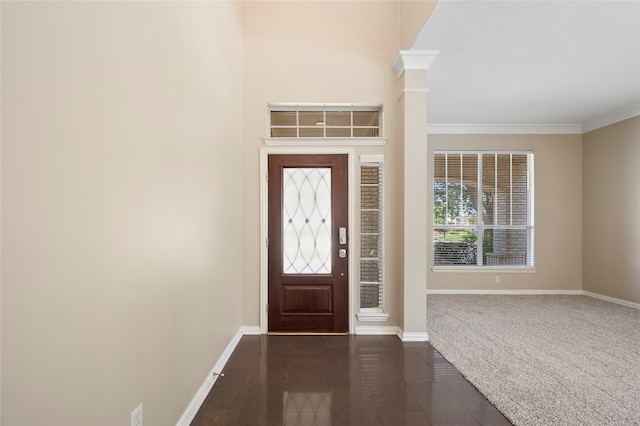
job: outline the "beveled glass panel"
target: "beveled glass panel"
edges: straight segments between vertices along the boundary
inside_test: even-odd
[[[368,282],[379,282],[380,278],[380,274],[379,263],[377,259],[375,260],[363,260],[361,263],[361,281]]]
[[[361,248],[361,258],[375,258],[377,259],[379,251],[379,235],[363,235],[361,241],[362,239]]]
[[[326,116],[326,125],[334,127],[340,126],[345,127],[351,127],[351,111],[327,111]]]
[[[326,137],[344,137],[346,138],[351,137],[351,129],[349,128],[327,128],[326,131]]]
[[[302,137],[323,137],[324,135],[324,128],[322,127],[312,127],[310,128],[300,128],[299,131],[299,136]]]
[[[379,127],[379,111],[353,111],[353,125],[358,126]]]
[[[271,111],[271,126],[297,126],[297,121],[296,117],[297,113],[296,111]]]
[[[360,308],[376,308],[380,307],[381,297],[381,284],[361,284],[360,293]]]
[[[271,131],[271,137],[289,137],[293,138],[297,137],[297,128],[272,128]]]
[[[331,168],[285,168],[283,172],[283,269],[285,274],[298,274],[331,273]]]
[[[353,137],[378,137],[379,135],[379,130],[380,129],[371,127],[369,128],[353,128]]]
[[[380,201],[380,191],[378,186],[362,186],[361,189],[361,209],[379,209]]]
[[[379,233],[379,211],[361,211],[361,232],[366,233]]]
[[[320,126],[324,126],[324,111],[299,111],[299,126],[312,126],[316,125]]]
[[[373,184],[377,185],[380,181],[380,169],[378,165],[373,166],[361,165],[361,184],[365,185],[366,184]]]

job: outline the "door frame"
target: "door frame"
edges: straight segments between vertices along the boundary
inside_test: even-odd
[[[326,148],[310,147],[262,147],[260,151],[260,301],[259,312],[261,334],[268,334],[268,317],[267,313],[268,293],[268,249],[267,245],[268,229],[268,187],[267,183],[268,169],[268,156],[286,154],[346,154],[348,158],[348,242],[347,246],[349,263],[348,308],[348,331],[351,335],[354,331],[355,299],[356,292],[355,279],[355,259],[353,247],[354,214],[355,152],[354,148],[330,147]]]

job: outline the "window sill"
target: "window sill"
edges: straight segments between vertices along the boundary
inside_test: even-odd
[[[485,273],[494,274],[498,272],[502,274],[507,273],[518,273],[522,274],[535,273],[537,271],[535,267],[481,267],[466,266],[468,267],[432,267],[431,269],[433,273]]]
[[[383,322],[388,320],[389,314],[382,312],[361,312],[356,315],[357,319],[362,322]]]

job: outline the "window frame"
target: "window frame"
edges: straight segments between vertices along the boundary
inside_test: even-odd
[[[359,164],[360,180],[359,184],[360,190],[360,218],[364,210],[362,200],[362,189],[364,185],[362,181],[362,173],[363,167],[377,167],[379,175],[378,180],[378,234],[378,252],[376,258],[362,257],[362,241],[364,236],[373,234],[363,232],[362,225],[360,222],[358,256],[358,264],[360,268],[358,275],[358,291],[359,309],[357,316],[360,321],[386,321],[390,315],[385,313],[385,238],[384,215],[385,202],[384,179],[384,155],[361,155]],[[361,300],[363,285],[375,285],[376,283],[363,281],[362,276],[362,269],[363,261],[377,261],[378,263],[380,282],[377,283],[379,290],[377,307],[361,307]]]
[[[269,103],[267,108],[266,125],[266,133],[267,137],[263,138],[264,144],[270,146],[385,146],[388,140],[384,135],[384,116],[382,104],[329,103]],[[296,136],[278,137],[271,136],[273,127],[271,120],[272,112],[291,112],[296,113],[296,124],[288,126],[275,126],[275,128],[283,128],[296,129]],[[323,125],[317,128],[323,128],[323,136],[300,136],[299,129],[313,129],[313,126],[300,124],[299,113],[313,113],[323,113]],[[333,112],[351,112],[351,122],[349,126],[326,126],[326,115]],[[355,126],[353,114],[359,112],[378,112],[378,126]],[[364,128],[376,128],[378,136],[353,136],[353,130]],[[349,129],[351,136],[326,136],[326,129]]]
[[[476,235],[484,235],[484,231],[488,229],[518,229],[526,231],[527,239],[525,265],[485,265],[479,264],[482,260],[482,244],[478,250],[476,264],[466,265],[437,265],[435,255],[435,244],[431,245],[433,257],[431,264],[431,268],[433,272],[491,272],[499,271],[504,272],[536,272],[535,253],[535,155],[533,150],[434,150],[431,160],[431,165],[434,169],[431,175],[432,182],[431,189],[431,199],[432,205],[431,214],[432,236],[436,229],[476,228]],[[474,225],[448,225],[436,224],[434,215],[435,203],[435,188],[436,178],[435,174],[435,159],[437,154],[460,155],[475,155],[478,162],[478,179],[477,183],[478,199],[482,196],[482,161],[483,155],[527,155],[526,171],[527,175],[527,201],[526,205],[527,217],[525,225],[485,225],[480,217]],[[511,191],[514,181],[510,181],[509,186]]]

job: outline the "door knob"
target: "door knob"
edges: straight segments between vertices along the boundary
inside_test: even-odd
[[[347,250],[345,249],[339,249],[338,257],[339,256],[341,258],[346,258],[347,254]]]

